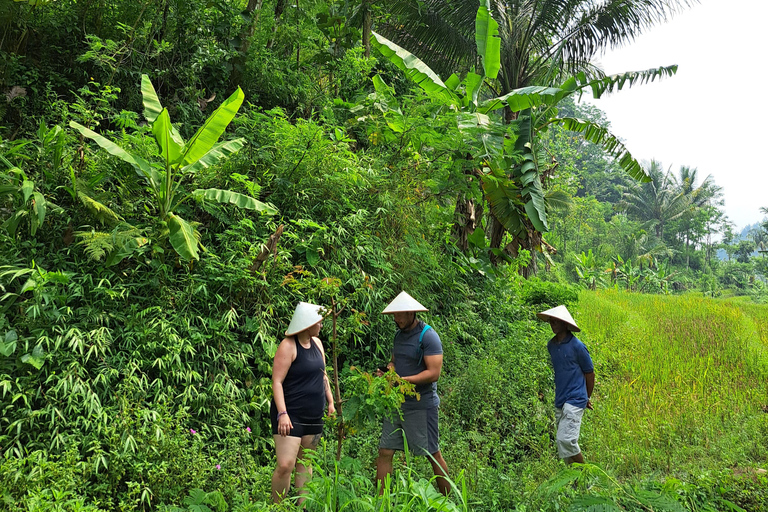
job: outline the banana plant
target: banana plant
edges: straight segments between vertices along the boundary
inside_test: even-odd
[[[558,117],[556,106],[565,97],[589,90],[595,98],[626,86],[637,85],[676,74],[677,65],[637,72],[630,72],[592,80],[582,73],[570,78],[558,87],[532,86],[520,88],[502,96],[484,100],[481,91],[483,84],[496,80],[500,67],[500,42],[498,25],[491,14],[490,0],[480,0],[476,18],[476,42],[478,53],[482,60],[483,75],[471,71],[461,80],[455,73],[444,81],[419,58],[377,33],[373,32],[373,44],[382,55],[404,72],[406,76],[445,107],[456,112],[457,124],[465,142],[474,150],[473,161],[481,162],[482,188],[491,213],[496,220],[516,238],[542,242],[541,234],[548,230],[545,196],[540,177],[549,166],[548,158],[538,147],[538,134],[550,125],[559,124],[604,148],[630,176],[640,181],[648,181],[649,177],[617,137],[598,124],[573,118]],[[508,125],[493,111],[507,107],[517,118]],[[499,251],[492,241],[491,251]]]
[[[185,141],[170,120],[168,110],[162,107],[155,90],[147,75],[142,75],[142,90],[144,115],[151,127],[161,157],[159,162],[149,162],[137,154],[129,152],[105,137],[73,121],[69,125],[111,154],[130,164],[138,175],[143,178],[152,197],[158,214],[157,221],[168,230],[169,241],[176,252],[184,260],[198,260],[200,249],[198,234],[192,224],[176,213],[178,207],[190,199],[227,204],[272,215],[278,213],[275,208],[252,197],[229,190],[210,188],[186,192],[182,184],[200,170],[215,165],[241,149],[245,141],[241,138],[217,142],[236,114],[244,99],[244,92],[239,88],[216,109],[189,141]]]

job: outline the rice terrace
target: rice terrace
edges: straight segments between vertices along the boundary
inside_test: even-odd
[[[729,110],[727,144],[712,127],[711,66],[721,51],[752,83],[764,83],[759,65],[740,63],[768,9],[739,0],[700,2],[693,0],[399,0],[388,1],[286,0],[3,0],[0,8],[0,511],[363,512],[627,511],[638,512],[768,512],[768,174],[753,150],[762,143],[764,104]]]

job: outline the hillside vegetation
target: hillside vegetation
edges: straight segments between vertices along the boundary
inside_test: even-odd
[[[275,456],[268,418],[273,356],[299,300],[327,306],[323,339],[340,414],[327,420],[324,442],[314,455],[307,511],[655,511],[768,510],[766,349],[768,257],[753,255],[768,244],[768,221],[738,241],[724,213],[722,189],[685,165],[676,174],[658,162],[637,162],[602,112],[576,99],[675,78],[676,65],[604,76],[590,63],[607,47],[628,42],[687,1],[634,1],[629,13],[624,2],[418,1],[369,2],[257,0],[130,1],[21,0],[0,2],[0,455],[0,509],[35,511],[296,511],[295,495],[275,508],[268,495]],[[399,457],[387,499],[379,499],[372,483],[382,414],[402,397],[393,381],[370,373],[389,359],[395,326],[379,312],[403,289],[430,309],[423,316],[443,340],[445,363],[440,381],[442,446],[454,488],[447,501],[436,492],[427,460]],[[545,344],[552,333],[534,314],[561,303],[572,309],[598,367],[596,410],[587,414],[582,438],[588,465],[567,468],[557,459],[553,439],[553,377]]]

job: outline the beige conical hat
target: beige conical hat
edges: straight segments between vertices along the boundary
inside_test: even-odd
[[[547,321],[551,318],[558,319],[566,323],[570,326],[570,331],[575,332],[580,332],[579,328],[576,324],[565,305],[561,305],[537,314],[537,317],[542,320]]]
[[[320,311],[323,307],[321,306],[305,302],[299,302],[296,308],[288,328],[285,333],[286,336],[294,335],[320,322],[323,318]]]
[[[402,291],[385,309],[381,314],[392,314],[398,312],[416,312],[427,311],[429,310],[404,291]]]

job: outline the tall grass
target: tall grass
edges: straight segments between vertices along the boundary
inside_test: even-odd
[[[636,294],[614,291],[582,292],[578,317],[584,340],[593,355],[597,373],[595,410],[584,423],[583,444],[592,461],[612,467],[622,475],[648,471],[695,472],[704,468],[764,465],[768,459],[768,333],[768,306],[714,300],[690,295],[674,297]]]

